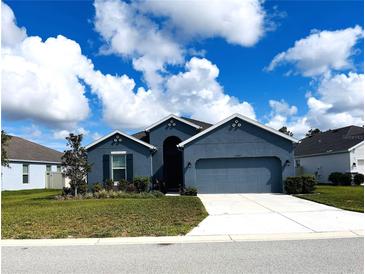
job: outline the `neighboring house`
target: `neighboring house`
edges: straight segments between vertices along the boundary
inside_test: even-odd
[[[313,136],[305,138],[296,146],[295,151],[296,166],[298,174],[314,174],[317,178],[319,182],[326,183],[328,182],[328,176],[333,172],[341,172],[360,173],[364,174],[364,130],[362,127],[354,126],[349,126],[340,128],[316,134]]]
[[[61,174],[61,159],[62,153],[19,137],[11,136],[7,146],[5,146],[9,160],[9,167],[2,167],[1,178],[2,179],[1,186],[2,190],[14,190],[33,189],[56,188],[62,188],[64,181]]]
[[[148,127],[143,131],[133,135],[129,135],[117,130],[86,146],[88,153],[88,159],[93,169],[88,175],[88,183],[93,184],[108,179],[112,179],[116,182],[122,179],[132,180],[135,176],[149,176],[158,181],[166,183],[168,191],[177,191],[181,185],[197,187],[199,193],[282,192],[282,182],[285,177],[294,175],[294,152],[293,143],[297,141],[296,139],[239,114],[235,114],[214,125],[191,119],[170,115]]]

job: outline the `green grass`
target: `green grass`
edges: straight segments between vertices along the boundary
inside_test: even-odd
[[[168,236],[186,234],[208,215],[199,198],[183,196],[179,197],[170,197],[135,199],[128,198],[112,199],[69,200],[63,201],[55,200],[54,196],[60,193],[56,190],[28,190],[24,191],[2,191],[2,239],[20,239],[82,237],[109,237],[132,236]]]
[[[342,186],[322,185],[318,185],[314,193],[312,194],[306,194],[294,195],[297,197],[328,205],[348,210],[360,212],[364,212],[364,191],[363,186]]]

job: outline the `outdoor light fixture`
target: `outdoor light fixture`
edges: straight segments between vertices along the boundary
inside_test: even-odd
[[[353,169],[354,168],[356,168],[356,166],[357,166],[355,162],[352,164]]]
[[[290,166],[290,162],[291,161],[287,160],[286,159],[285,166]]]
[[[192,166],[191,162],[188,162],[187,167],[187,168],[191,168],[191,164]]]

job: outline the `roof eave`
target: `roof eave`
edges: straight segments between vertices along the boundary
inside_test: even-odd
[[[147,128],[146,127],[145,132],[151,132],[149,131],[167,120],[173,118],[181,122],[189,125],[196,128],[197,129],[201,129],[202,127],[184,119],[173,114],[171,114],[151,125]]]

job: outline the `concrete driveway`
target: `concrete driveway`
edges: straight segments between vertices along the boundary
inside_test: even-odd
[[[200,235],[257,234],[292,233],[321,232],[344,231],[358,231],[363,230],[364,222],[364,214],[343,210],[283,194],[200,194],[199,197],[210,215],[187,235]]]

